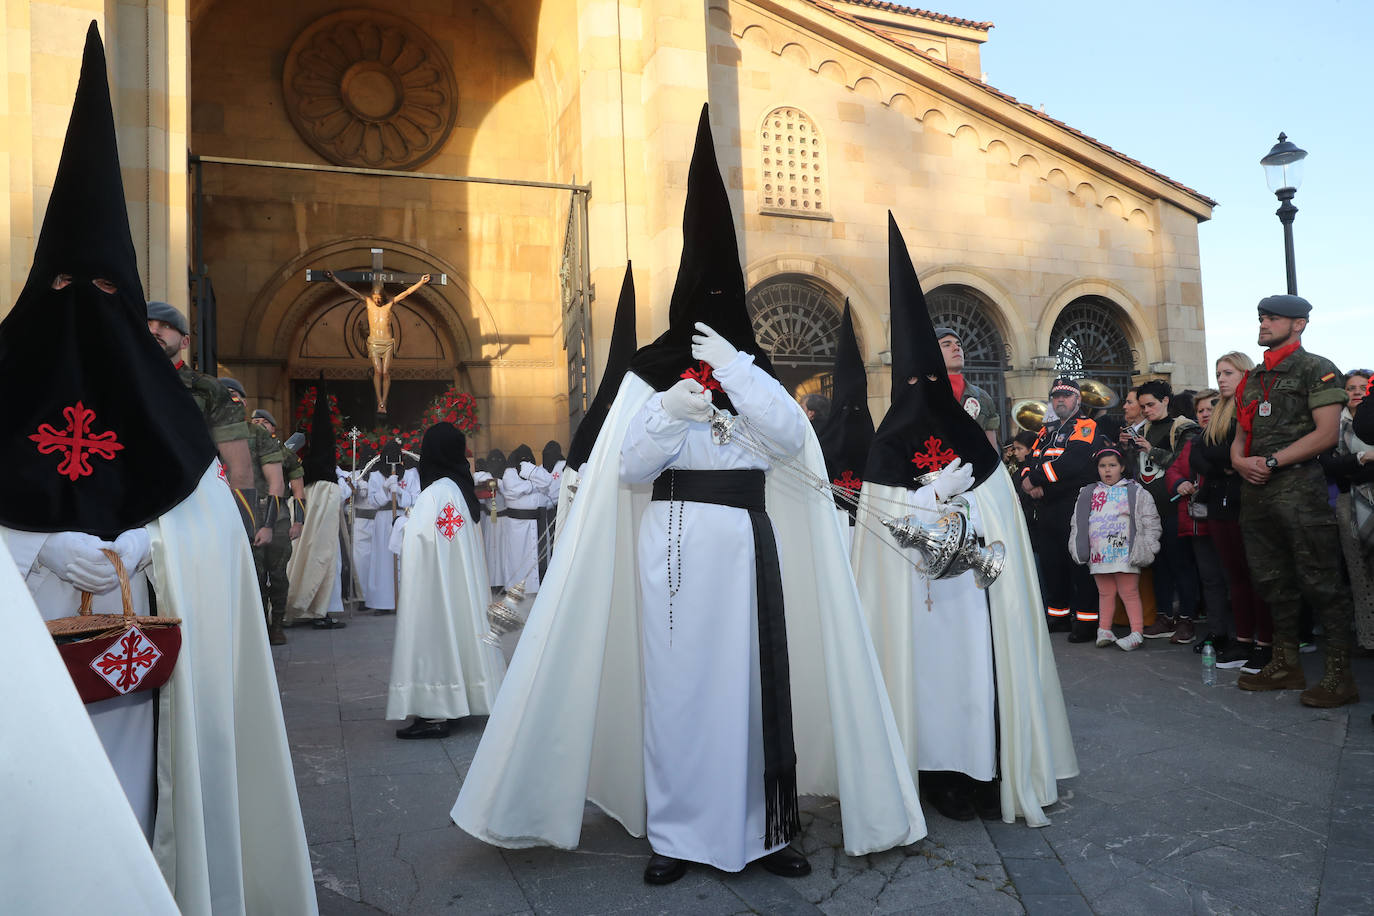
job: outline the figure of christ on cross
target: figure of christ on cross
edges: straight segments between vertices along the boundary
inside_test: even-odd
[[[384,302],[383,283],[374,279],[372,292],[367,295],[362,294],[335,276],[332,271],[326,271],[325,276],[351,295],[366,305],[369,325],[368,354],[374,369],[374,388],[377,400],[377,413],[384,416],[387,412],[387,402],[391,381],[390,367],[395,350],[395,341],[391,334],[390,322],[392,307],[430,281],[432,275],[425,273],[411,286]]]

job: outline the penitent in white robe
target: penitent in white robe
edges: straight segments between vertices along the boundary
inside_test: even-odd
[[[518,519],[502,515],[496,527],[496,534],[499,540],[498,550],[502,561],[502,585],[511,586],[523,582],[527,593],[534,594],[540,589],[538,561],[540,545],[537,519]],[[498,483],[498,490],[504,500],[507,509],[536,510],[546,507],[545,493],[549,486],[550,476],[541,466],[535,465],[528,479],[520,476],[518,468],[508,468]]]
[[[763,759],[758,647],[757,587],[753,529],[747,510],[708,503],[652,501],[641,519],[638,547],[645,688],[645,767],[649,841],[656,853],[736,871],[773,850],[764,845]],[[628,484],[650,483],[667,469],[700,470],[769,469],[768,461],[733,441],[720,447],[713,442],[709,425],[672,418],[662,408],[662,394],[655,394],[632,420],[621,451],[621,477]],[[807,424],[781,385],[743,356],[715,373],[739,413],[787,454],[796,454],[805,445]],[[679,589],[670,599],[670,579]]]
[[[339,484],[328,481],[317,481],[306,488],[306,516],[300,537],[296,540],[287,567],[289,585],[285,621],[287,625],[303,620],[322,619],[329,613],[342,613],[342,560],[340,544],[342,517],[342,492]]]
[[[395,610],[395,586],[397,571],[394,565],[395,558],[388,546],[394,519],[392,510],[393,490],[396,490],[397,507],[400,508],[403,490],[399,487],[397,479],[384,477],[379,471],[372,471],[365,485],[353,493],[355,510],[375,511],[375,517],[368,519],[356,516],[354,530],[354,554],[355,566],[366,606],[375,610]]]
[[[487,631],[486,610],[490,595],[480,535],[458,486],[445,477],[421,491],[405,527],[405,544],[402,554],[401,588],[386,712],[387,719],[402,719],[414,715],[437,720],[489,714],[506,668],[501,650],[480,640]]]
[[[153,916],[176,916],[178,909],[137,822],[52,639],[0,538],[0,617],[5,625],[7,661],[0,669],[0,694],[10,699],[0,705],[0,787],[0,883],[6,912],[29,914],[103,913],[114,909]]]
[[[489,584],[493,588],[501,588],[505,586],[501,544],[499,533],[499,516],[493,516],[493,508],[498,512],[505,508],[504,500],[497,487],[491,499],[483,499],[479,522],[479,530],[483,544]],[[476,471],[474,475],[474,483],[478,485],[495,481],[494,476],[485,471]]]
[[[153,691],[140,691],[89,704],[86,709],[135,815],[146,837],[151,840],[154,824],[156,783],[154,733],[157,694]],[[0,533],[44,620],[77,615],[81,594],[77,589],[37,562],[37,556],[50,534],[0,528]],[[129,571],[134,614],[148,615],[147,577],[142,570]],[[95,613],[122,614],[121,591],[117,586],[93,598],[92,609]]]
[[[151,561],[146,569],[156,591],[159,614],[181,618],[182,649],[169,682],[157,692],[157,804],[152,851],[183,915],[234,913],[316,913],[313,877],[251,553],[234,501],[215,460],[189,497],[148,525]]]
[[[1009,475],[1000,467],[986,481],[963,495],[975,507],[979,525],[987,542],[1001,541],[1008,552],[1002,573],[986,592],[987,610],[956,599],[966,616],[987,618],[995,682],[996,724],[983,712],[970,730],[982,735],[990,727],[997,728],[996,750],[1003,822],[1012,823],[1020,816],[1032,827],[1051,823],[1043,809],[1058,801],[1058,781],[1079,773],[1058,674],[1040,606],[1039,586],[1024,519]],[[911,769],[936,769],[925,761],[949,759],[949,754],[982,755],[981,742],[969,746],[953,725],[935,726],[943,735],[921,732],[920,710],[961,701],[957,693],[970,685],[961,674],[954,690],[942,675],[930,676],[917,663],[933,653],[915,649],[917,618],[927,613],[922,585],[913,583],[909,560],[881,526],[880,517],[896,515],[910,498],[908,489],[864,483],[851,559]],[[956,637],[964,655],[950,660],[956,664],[987,657],[969,620]],[[954,739],[953,750],[924,748],[924,744]],[[944,618],[940,591],[935,591],[936,614]]]
[[[646,674],[640,635],[638,529],[649,502],[647,485],[628,485],[620,479],[621,450],[631,421],[655,393],[639,376],[626,375],[585,468],[548,571],[547,585],[534,602],[495,706],[451,814],[458,826],[487,842],[512,849],[540,845],[576,848],[589,799],[636,836],[647,833]],[[799,793],[839,798],[845,851],[858,856],[914,842],[925,835],[925,824],[860,607],[830,497],[775,471],[768,475],[766,500],[782,561]],[[816,478],[826,473],[818,442],[808,428],[800,463]],[[549,747],[559,748],[558,767],[547,766]],[[790,400],[787,409],[802,417],[800,407]]]

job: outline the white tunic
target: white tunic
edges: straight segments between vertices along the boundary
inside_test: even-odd
[[[402,580],[386,712],[387,719],[403,719],[412,715],[445,720],[489,713],[506,668],[501,649],[485,644],[480,638],[487,632],[486,609],[490,596],[481,542],[462,493],[454,482],[443,477],[421,492],[406,524],[401,576]]]
[[[912,566],[908,568],[911,616],[911,670],[918,674],[914,692],[915,733],[920,736],[916,758],[920,771],[960,771],[978,780],[992,780],[996,774],[995,702],[991,632],[986,593],[976,587],[971,571],[953,578],[931,580]],[[933,510],[936,504],[933,485],[906,491],[908,507]],[[965,493],[974,510],[970,519],[979,535],[976,493]],[[917,511],[917,519],[932,520],[937,516]]]
[[[5,622],[7,663],[0,667],[0,694],[23,701],[0,704],[0,819],[6,838],[0,842],[0,884],[7,912],[28,914],[109,912],[115,903],[125,911],[158,916],[176,916],[178,909],[134,817],[76,690],[32,599],[0,539],[0,616]]]
[[[748,511],[705,503],[654,501],[641,520],[638,548],[645,685],[645,769],[649,840],[656,853],[736,871],[771,851],[764,843],[763,760],[754,539]],[[767,461],[733,442],[718,447],[712,440],[709,424],[673,419],[662,410],[662,395],[653,395],[632,421],[621,450],[621,476],[626,483],[650,482],[666,469],[714,470],[768,468]],[[715,373],[737,410],[787,453],[799,452],[807,439],[804,415],[790,407],[790,395],[745,355]],[[670,576],[677,593],[670,597]]]
[[[140,691],[86,705],[86,709],[145,837],[152,838],[155,809],[155,763],[154,726],[157,691]],[[82,592],[37,562],[37,556],[50,534],[0,528],[3,537],[43,619],[49,620],[76,615]],[[140,616],[148,613],[147,578],[141,570],[130,575],[134,613]],[[121,590],[117,586],[93,598],[92,607],[94,613],[122,614]]]
[[[375,510],[377,515],[373,519],[356,518],[354,532],[354,550],[355,566],[366,606],[375,610],[393,610],[395,606],[395,584],[397,573],[394,563],[395,558],[388,548],[393,520],[392,506],[393,490],[397,491],[397,503],[399,507],[402,491],[395,476],[388,478],[375,470],[369,475],[365,487],[361,487],[353,494],[355,509]]]
[[[538,562],[540,544],[537,519],[519,519],[502,516],[496,526],[499,539],[498,551],[501,557],[501,584],[508,586],[524,582],[526,592],[532,594],[538,592],[540,581]],[[536,510],[545,507],[545,492],[549,486],[550,474],[535,464],[528,478],[522,477],[518,468],[508,468],[498,483],[498,491],[504,499],[507,509]]]

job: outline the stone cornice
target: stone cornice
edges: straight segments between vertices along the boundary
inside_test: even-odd
[[[1202,221],[1211,218],[1215,201],[1082,133],[953,68],[819,0],[728,0],[733,5],[749,6],[808,33],[814,39],[826,42],[892,74],[984,117],[1026,140],[1098,173],[1146,197],[1166,201]],[[717,0],[713,5],[723,6],[727,0]]]

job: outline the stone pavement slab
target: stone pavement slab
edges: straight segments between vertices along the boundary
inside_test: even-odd
[[[774,914],[1194,914],[1374,913],[1374,725],[1374,660],[1357,659],[1354,668],[1366,701],[1337,710],[1306,710],[1293,692],[1252,694],[1234,688],[1237,672],[1219,671],[1218,687],[1202,687],[1198,655],[1156,640],[1134,654],[1053,640],[1082,773],[1063,782],[1050,827],[950,821],[927,809],[929,836],[909,847],[856,858],[843,854],[838,805],[829,799],[804,799],[802,847],[814,867],[810,877],[786,881],[753,866],[733,875],[700,866],[669,887],[647,887],[640,878],[649,847],[589,804],[579,850],[504,850],[486,845],[456,828],[447,817],[486,721],[467,719],[439,741],[400,741],[384,715],[395,616],[356,616],[341,630],[292,629],[274,655],[321,907],[324,914]],[[1310,682],[1321,676],[1320,655],[1302,657]]]

